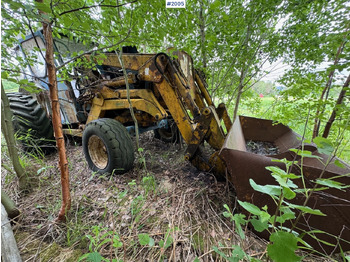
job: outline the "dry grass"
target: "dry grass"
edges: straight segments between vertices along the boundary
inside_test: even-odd
[[[221,257],[213,251],[213,246],[230,255],[233,245],[239,245],[249,255],[256,258],[264,258],[267,243],[259,239],[246,228],[246,239],[240,240],[234,229],[234,225],[222,215],[224,204],[230,205],[231,210],[237,209],[232,187],[224,181],[219,181],[211,174],[200,172],[183,160],[183,150],[177,145],[170,145],[154,139],[151,134],[143,134],[140,144],[143,148],[148,172],[139,164],[131,171],[123,175],[106,177],[94,174],[87,168],[81,147],[69,145],[67,149],[71,182],[72,206],[65,223],[56,224],[55,220],[61,203],[60,180],[55,154],[50,155],[43,161],[33,161],[38,166],[44,167],[38,175],[38,181],[34,190],[25,196],[17,191],[15,176],[6,171],[2,172],[2,182],[5,189],[18,205],[23,213],[14,228],[23,261],[74,261],[84,253],[89,252],[90,241],[85,235],[93,235],[93,229],[97,230],[99,236],[94,236],[97,242],[92,248],[101,243],[96,239],[106,233],[122,242],[122,247],[114,248],[111,240],[103,244],[96,250],[107,259],[117,258],[125,261],[193,261],[196,257],[201,261],[224,261]],[[155,246],[141,245],[138,240],[138,234],[146,233],[155,240]],[[162,248],[159,243],[168,239],[172,240],[167,248]],[[5,152],[1,162],[8,162]],[[148,178],[148,182],[143,180],[144,176]],[[151,182],[156,182],[154,187]]]

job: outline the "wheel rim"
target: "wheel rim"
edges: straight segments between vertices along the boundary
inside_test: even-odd
[[[89,138],[88,143],[88,150],[91,160],[96,167],[100,169],[105,169],[107,166],[108,162],[108,158],[107,149],[103,141],[98,136],[94,135],[93,135]]]

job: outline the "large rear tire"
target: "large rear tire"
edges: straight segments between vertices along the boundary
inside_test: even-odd
[[[86,127],[83,134],[83,139],[82,141],[84,154],[90,168],[94,171],[102,174],[105,173],[114,174],[112,173],[120,174],[124,173],[132,169],[134,160],[134,149],[132,141],[125,127],[119,122],[113,119],[103,118],[90,122]]]
[[[51,120],[47,117],[46,113],[37,101],[36,99],[29,95],[21,93],[7,93],[11,110],[14,116],[14,128],[18,135],[18,139],[22,144],[26,150],[30,150],[39,147],[46,150],[46,149],[51,148],[54,142],[54,135]]]

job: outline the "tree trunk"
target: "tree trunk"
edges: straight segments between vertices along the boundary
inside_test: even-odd
[[[199,18],[200,28],[201,46],[201,51],[203,67],[204,69],[207,68],[207,61],[205,43],[205,17],[203,16],[203,12],[204,10],[202,1],[200,1],[200,9]]]
[[[4,207],[7,213],[9,218],[12,219],[17,217],[20,215],[20,211],[19,210],[16,206],[13,200],[2,190],[1,191],[1,203]]]
[[[8,220],[6,211],[3,205],[1,207],[1,226],[2,224],[1,231],[1,261],[6,262],[22,262],[15,238],[14,237],[10,222]]]
[[[245,79],[248,68],[247,66],[246,70],[244,64],[243,67],[241,71],[239,86],[238,87],[236,101],[234,111],[233,120],[234,122],[236,118],[238,113],[239,104],[241,97],[241,96],[243,92],[244,83],[244,79]]]
[[[325,106],[319,105],[317,109],[315,117],[315,121],[313,131],[313,135],[312,137],[314,138],[318,136],[321,123],[320,119],[319,118],[323,111]],[[329,74],[327,83],[321,94],[319,101],[319,103],[322,103],[324,98],[324,96],[327,92],[328,93],[332,83],[335,71],[336,70],[332,70]],[[337,53],[333,64],[335,67],[338,63],[340,59],[340,54],[342,53],[344,46],[346,42],[346,39],[344,39],[340,45],[337,51]],[[347,37],[348,26],[346,29],[346,35]],[[321,107],[323,108],[321,111],[320,108]]]
[[[341,105],[344,99],[346,93],[349,86],[350,80],[350,75],[349,75],[343,86],[336,103],[334,107],[331,115],[326,125],[323,133],[323,137],[326,138],[328,137],[331,127],[334,121],[338,111],[338,106]]]
[[[242,89],[241,84],[239,88],[238,87],[238,92],[237,94],[235,106],[234,110],[233,121],[236,119],[238,112],[239,104],[241,97],[242,93]]]
[[[65,143],[62,128],[59,102],[57,82],[56,69],[54,62],[54,54],[52,33],[51,24],[44,21],[43,26],[44,35],[46,43],[46,53],[45,57],[46,61],[49,83],[50,96],[52,111],[52,120],[55,137],[59,155],[59,165],[61,176],[62,198],[62,204],[57,220],[60,221],[65,220],[65,216],[71,205],[71,199],[69,185],[69,181],[68,160],[67,162]]]
[[[19,181],[19,186],[20,190],[24,190],[28,189],[28,183],[26,173],[24,169],[21,165],[19,159],[16,143],[14,136],[14,129],[12,124],[13,116],[10,107],[9,102],[4,90],[3,86],[1,81],[1,129],[6,141],[11,161],[14,169]]]

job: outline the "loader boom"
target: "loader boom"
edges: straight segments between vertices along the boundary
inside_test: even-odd
[[[232,123],[228,115],[225,105],[221,104],[216,108],[207,90],[205,81],[194,68],[192,58],[186,53],[182,51],[176,51],[171,54],[177,58],[173,59],[163,52],[155,55],[133,54],[123,54],[122,58],[127,71],[135,72],[128,75],[128,83],[134,83],[137,81],[147,81],[153,84],[151,88],[147,89],[137,89],[131,90],[131,101],[132,105],[136,110],[144,112],[154,121],[158,121],[171,116],[179,130],[184,140],[188,146],[185,155],[185,159],[191,161],[199,168],[207,171],[214,167],[208,161],[210,157],[204,157],[198,148],[205,140],[214,150],[220,150],[231,127]],[[101,83],[99,88],[95,90],[95,96],[92,101],[92,107],[88,118],[87,123],[105,116],[106,112],[123,108],[127,108],[126,89],[114,90],[111,86],[125,85],[125,77],[120,77],[119,79],[109,80]],[[117,68],[121,68],[118,56],[115,54],[107,54],[107,58],[103,61],[102,65]],[[117,117],[119,121],[123,122],[123,118]],[[225,170],[219,170],[222,174]],[[139,121],[145,122],[144,118]],[[92,59],[90,55],[86,58]],[[221,126],[222,119],[224,126]],[[124,118],[124,122],[128,121]]]

